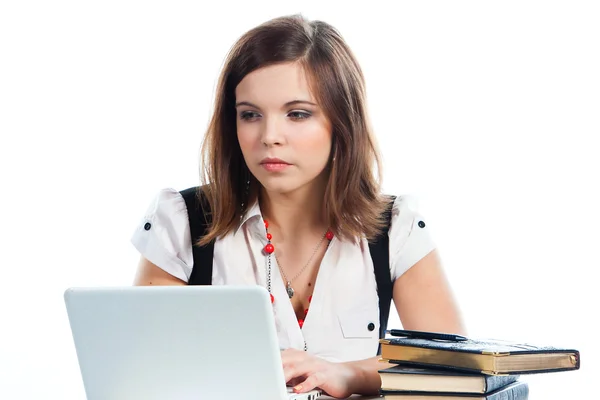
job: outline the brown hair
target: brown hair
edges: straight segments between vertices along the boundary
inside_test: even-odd
[[[299,14],[272,19],[246,32],[230,50],[218,81],[213,113],[202,147],[203,190],[211,209],[212,223],[208,232],[198,243],[205,244],[234,230],[238,225],[244,211],[243,205],[253,204],[258,198],[259,183],[248,171],[237,138],[236,126],[235,89],[246,75],[260,68],[279,63],[298,62],[307,72],[311,89],[332,125],[332,150],[328,167],[330,171],[325,197],[325,207],[329,225],[336,236],[354,241],[363,235],[372,239],[379,234],[384,224],[382,216],[388,202],[380,193],[381,161],[366,109],[366,89],[362,71],[350,49],[336,29],[323,21],[309,21]],[[377,166],[377,178],[374,173]]]

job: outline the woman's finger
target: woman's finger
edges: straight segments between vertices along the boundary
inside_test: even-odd
[[[315,372],[307,377],[304,381],[293,387],[296,393],[304,393],[314,389],[322,385],[323,383],[322,374],[319,372]]]
[[[301,377],[292,378],[290,381],[286,382],[286,385],[289,386],[293,387],[303,382],[306,378],[305,376],[301,376]]]

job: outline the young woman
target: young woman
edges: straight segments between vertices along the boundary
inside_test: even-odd
[[[378,360],[379,303],[377,287],[369,245],[382,231],[389,237],[389,270],[393,285],[393,299],[404,329],[466,333],[425,222],[404,197],[388,198],[380,192],[380,158],[367,113],[364,81],[360,66],[337,29],[322,21],[308,21],[301,16],[275,18],[245,33],[230,51],[218,83],[214,112],[203,143],[203,190],[212,211],[212,225],[199,244],[214,243],[212,285],[261,285],[270,289],[281,348],[286,379],[300,393],[318,387],[333,397],[345,397],[351,394],[377,394],[380,387],[379,369],[385,367]],[[186,204],[179,190],[167,189],[160,191],[131,240],[142,255],[135,281],[135,285],[187,285],[193,267],[192,244]],[[388,204],[392,204],[389,231],[384,217]]]

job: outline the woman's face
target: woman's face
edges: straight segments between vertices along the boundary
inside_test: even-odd
[[[265,188],[268,192],[289,193],[302,188],[312,189],[316,185],[325,185],[327,180],[324,172],[329,159],[332,143],[331,125],[310,91],[307,77],[302,67],[296,63],[285,63],[262,68],[247,75],[236,88],[236,109],[237,135],[244,158],[250,171]]]

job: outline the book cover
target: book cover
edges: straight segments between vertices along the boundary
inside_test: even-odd
[[[552,347],[510,342],[498,340],[485,340],[469,339],[462,341],[449,341],[417,338],[399,337],[381,339],[381,358],[392,363],[422,367],[429,367],[452,368],[464,371],[471,371],[490,375],[505,374],[517,375],[544,372],[553,372],[580,369],[580,352],[574,349]]]
[[[388,391],[382,390],[380,394],[384,395],[386,400],[524,400],[528,399],[529,393],[529,385],[525,382],[517,382],[507,385],[487,394],[459,393],[422,392],[414,391]]]
[[[381,390],[393,390],[416,391],[471,393],[488,393],[517,381],[520,375],[486,375],[475,373],[452,370],[426,368],[414,368],[398,365],[393,367],[385,369],[379,371],[382,383]]]

